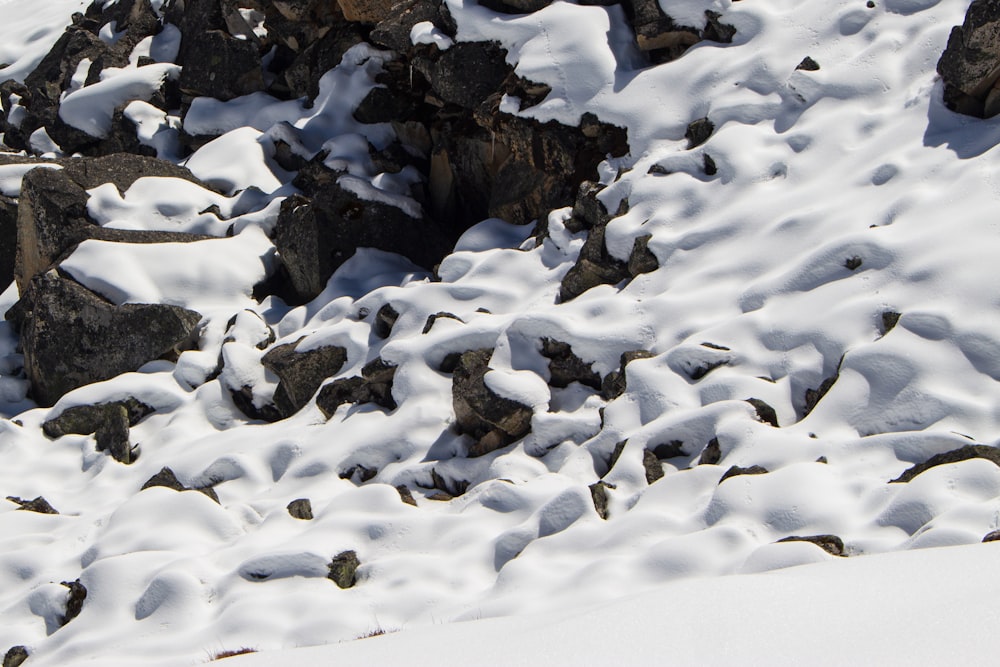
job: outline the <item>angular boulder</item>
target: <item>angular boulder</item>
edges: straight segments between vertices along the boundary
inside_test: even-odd
[[[488,348],[465,352],[461,356],[454,371],[452,394],[458,432],[471,436],[475,442],[469,447],[469,455],[474,457],[483,455],[508,445],[526,436],[531,431],[532,407],[498,395],[487,386],[485,380],[493,350]]]
[[[312,398],[324,380],[337,374],[347,361],[347,353],[345,348],[337,346],[326,346],[302,352],[295,352],[297,342],[278,346],[269,351],[261,360],[264,366],[276,374],[280,380],[273,399],[276,407],[283,417],[288,417],[297,412]]]
[[[26,373],[31,385],[30,393],[39,404],[48,406],[73,389],[132,371],[153,360],[175,355],[193,343],[201,314],[175,306],[156,304],[128,304],[116,306],[71,280],[63,278],[53,271],[34,277],[22,299],[23,324],[21,331]]]
[[[969,7],[962,26],[953,28],[946,47],[937,64],[937,70],[945,83],[944,100],[948,107],[961,113],[981,117],[990,117],[1000,112],[1000,88],[996,87],[1000,79],[1000,4],[994,0],[974,0]]]

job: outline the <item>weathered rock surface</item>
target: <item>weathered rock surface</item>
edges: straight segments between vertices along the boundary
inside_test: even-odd
[[[6,500],[17,504],[21,510],[45,514],[60,514],[44,497],[40,496],[30,500],[25,500],[15,496],[7,496]]]
[[[72,281],[51,272],[34,277],[22,298],[23,320],[21,331],[26,373],[31,385],[30,394],[42,405],[51,405],[65,393],[79,387],[135,370],[147,362],[175,354],[193,343],[201,316],[196,312],[175,306],[155,304],[128,304],[116,306]]]
[[[643,449],[643,464],[646,480],[648,484],[652,484],[660,479],[664,477],[663,467],[655,453],[649,449]]]
[[[356,575],[360,562],[355,551],[349,550],[340,553],[334,557],[328,566],[329,569],[328,578],[334,582],[339,588],[344,589],[353,587],[356,583]]]
[[[84,602],[88,595],[88,589],[80,582],[80,579],[70,582],[60,582],[69,589],[69,595],[66,604],[66,609],[61,621],[61,625],[65,625],[75,618],[81,613]]]
[[[314,519],[311,503],[308,499],[302,498],[304,499],[297,499],[290,502],[287,507],[287,510],[292,517],[301,520],[310,520]]]
[[[602,378],[591,368],[592,364],[582,360],[573,352],[570,345],[550,338],[542,338],[542,355],[549,360],[550,386],[564,388],[574,381],[600,391]]]
[[[392,387],[396,370],[395,366],[378,358],[362,367],[362,375],[337,380],[324,386],[317,395],[316,404],[327,418],[331,417],[339,406],[348,403],[374,403],[389,410],[394,410],[397,406],[392,394]]]
[[[733,465],[722,476],[719,481],[719,484],[732,477],[744,475],[754,475],[767,474],[769,471],[765,468],[758,465],[754,465],[747,467],[742,467]]]
[[[308,402],[320,387],[324,380],[337,374],[348,359],[346,349],[338,346],[326,346],[302,352],[295,352],[297,342],[278,346],[269,351],[261,360],[264,366],[276,374],[280,380],[274,395],[274,404],[283,417],[287,417],[297,412]]]
[[[493,353],[493,349],[480,349],[462,353],[453,375],[453,405],[456,417],[456,426],[459,432],[471,436],[475,442],[469,448],[469,456],[480,456],[508,445],[528,434],[531,428],[532,409],[528,406],[497,395],[486,385],[484,377],[490,369],[488,365]]]
[[[67,434],[89,435],[95,433],[111,412],[120,407],[125,409],[128,419],[128,425],[133,426],[145,417],[153,412],[153,408],[133,398],[122,401],[90,405],[75,406],[63,410],[60,414],[45,421],[42,426],[43,433],[51,438],[57,438]]]
[[[197,491],[202,493],[214,501],[218,503],[219,501],[217,494],[211,486],[197,487],[190,487],[186,486],[180,482],[171,468],[167,467],[163,467],[159,472],[154,475],[142,485],[141,490],[143,490],[154,487],[164,487],[178,492],[187,491]]]
[[[620,358],[620,364],[619,369],[608,374],[602,381],[601,389],[602,397],[606,400],[612,400],[622,395],[627,390],[627,379],[626,368],[632,361],[651,358],[655,355],[646,350],[634,350],[622,354]]]
[[[2,667],[19,667],[28,659],[29,655],[26,647],[18,645],[11,648],[7,651],[3,659]]]
[[[1000,112],[1000,90],[996,87],[1000,76],[1000,5],[994,0],[973,0],[967,12],[962,26],[953,28],[946,47],[937,65],[937,70],[945,83],[944,100],[948,107],[961,113],[981,117],[990,117]]]
[[[982,458],[1000,466],[1000,449],[986,445],[967,445],[957,449],[933,456],[924,463],[917,464],[909,468],[898,477],[889,483],[907,483],[925,471],[937,466],[955,463],[975,458]]]
[[[809,542],[818,546],[831,555],[841,557],[846,556],[845,546],[842,539],[835,535],[815,535],[813,536],[791,536],[778,540],[778,543],[793,542]]]

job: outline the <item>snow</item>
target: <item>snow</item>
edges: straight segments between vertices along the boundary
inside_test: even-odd
[[[116,303],[171,303],[203,314],[198,350],[66,394],[52,410],[28,403],[10,323],[0,324],[0,421],[0,496],[44,497],[63,514],[41,516],[0,505],[0,647],[26,644],[32,665],[193,665],[220,651],[247,646],[262,651],[226,664],[430,664],[454,654],[465,664],[812,664],[985,663],[996,652],[994,546],[976,544],[1000,525],[1000,467],[981,459],[938,466],[901,485],[888,483],[912,465],[973,442],[994,445],[1000,422],[999,280],[988,259],[998,254],[996,155],[1000,121],[958,117],[944,108],[934,63],[969,4],[961,0],[887,0],[871,9],[853,0],[691,0],[663,3],[678,23],[701,27],[708,9],[739,30],[732,44],[699,43],[673,63],[642,68],[621,8],[558,2],[529,16],[498,15],[468,0],[446,0],[459,25],[458,39],[500,41],[521,76],[553,87],[547,99],[523,114],[574,123],[587,111],[627,128],[632,154],[602,163],[603,200],[610,211],[627,198],[630,209],[606,228],[609,252],[624,259],[645,234],[660,269],[557,305],[559,287],[586,238],[565,228],[569,210],[552,211],[542,245],[524,228],[491,218],[469,229],[433,274],[397,256],[366,248],[344,263],[317,299],[293,308],[272,297],[258,304],[250,294],[276,260],[269,234],[294,176],[273,160],[278,140],[308,160],[323,151],[342,188],[420,217],[407,191],[415,173],[378,174],[367,151],[392,140],[390,125],[359,125],[351,114],[392,54],[359,45],[322,78],[314,105],[258,93],[226,102],[195,98],[182,124],[186,133],[213,137],[184,162],[212,190],[178,179],[140,178],[125,193],[107,184],[89,191],[88,214],[105,227],[203,234],[191,243],[129,244],[84,240],[61,265],[65,273]],[[278,379],[260,364],[271,336],[302,351],[339,344],[348,354],[337,379],[354,377],[376,357],[397,365],[392,411],[370,404],[341,406],[328,421],[311,400],[297,415],[273,425],[248,419],[234,407],[230,392],[248,386],[258,407],[271,400]],[[175,77],[179,33],[168,30],[135,50],[131,64],[86,87],[82,69],[60,107],[63,120],[80,129],[105,134],[119,105],[160,157],[178,159],[180,120],[146,103],[166,77]],[[438,369],[449,353],[494,348],[486,383],[493,392],[533,408],[531,435],[478,459],[465,457],[471,440],[453,431],[452,378]],[[95,450],[94,436],[43,437],[39,425],[67,408],[129,397],[156,408],[130,432],[142,455],[128,467]],[[2,78],[26,76],[82,2],[0,0]],[[652,356],[628,364],[626,393],[611,402],[589,387],[551,388],[541,338],[564,341],[602,377],[619,369],[621,354],[645,348]],[[331,557],[348,549],[361,559],[357,587],[342,590],[325,578]],[[140,486],[167,465],[187,487],[213,484],[219,497]],[[79,578],[90,592],[80,616],[59,628],[69,581]],[[665,476],[648,485],[645,450],[679,442],[680,455],[658,463]],[[848,558],[834,557],[814,544],[781,538],[827,534],[842,537]],[[702,116],[716,125],[707,143],[688,151],[685,129]],[[388,340],[373,335],[371,321],[385,303],[400,313]],[[0,166],[0,193],[17,196],[25,167]],[[411,41],[447,49],[450,40],[422,23]],[[750,397],[774,406],[780,429],[758,421]],[[808,415],[805,394],[836,374],[838,379]],[[608,520],[595,513],[591,485],[604,480]],[[309,497],[315,519],[295,520],[285,507]],[[721,461],[698,465],[703,449],[714,439]],[[731,465],[770,471],[721,479]],[[443,479],[454,499],[435,499],[434,478]],[[794,69],[806,55],[820,63],[818,72]],[[400,502],[399,485],[409,487],[417,507]],[[895,328],[885,332],[885,312],[902,314]],[[717,175],[703,173],[706,154],[719,166]],[[389,635],[355,641],[381,627]],[[377,473],[362,483],[359,465]],[[147,52],[157,64],[135,66]]]

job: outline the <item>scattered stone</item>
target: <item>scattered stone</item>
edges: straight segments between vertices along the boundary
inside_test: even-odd
[[[717,465],[721,460],[721,449],[719,441],[717,437],[713,437],[702,452],[698,461],[698,465]]]
[[[395,310],[391,304],[385,303],[376,313],[373,325],[373,331],[378,338],[386,339],[391,335],[392,329],[400,314]]]
[[[88,594],[86,587],[78,579],[72,582],[61,582],[61,584],[69,589],[69,595],[66,604],[66,611],[62,619],[60,624],[64,626],[80,614],[85,600]]]
[[[297,499],[290,502],[287,507],[287,510],[292,517],[301,520],[311,520],[314,518],[310,500],[305,498],[301,499]]]
[[[301,352],[295,350],[301,339],[293,343],[277,346],[262,357],[261,363],[280,378],[273,398],[275,406],[282,417],[288,417],[297,412],[306,405],[320,387],[324,380],[340,372],[347,360],[347,350],[339,346],[325,346]]]
[[[335,583],[339,588],[344,589],[353,587],[356,583],[356,572],[360,565],[356,552],[351,550],[340,553],[332,559],[328,566],[329,570],[327,577]]]
[[[641,274],[650,273],[659,268],[659,262],[655,255],[648,249],[648,243],[652,236],[649,234],[637,237],[634,242],[627,264],[627,270],[630,276],[634,278]]]
[[[689,124],[685,133],[685,137],[688,141],[687,149],[690,150],[704,144],[710,137],[714,131],[715,127],[713,122],[706,117],[694,120]]]
[[[396,485],[396,489],[400,496],[401,501],[406,504],[416,507],[417,503],[410,490],[406,485]]]
[[[757,398],[750,398],[745,401],[753,406],[756,412],[756,416],[759,421],[766,423],[776,428],[780,427],[774,408],[762,400]]]
[[[810,71],[817,71],[821,68],[815,60],[808,56],[807,56],[796,66],[795,70]]]
[[[179,492],[188,491],[197,491],[202,493],[217,503],[219,503],[218,497],[212,486],[198,487],[188,487],[182,484],[177,478],[174,472],[168,467],[163,467],[159,472],[146,481],[140,489],[140,491],[153,487],[165,487]]]
[[[548,366],[550,373],[549,385],[558,388],[568,387],[570,383],[576,382],[597,390],[601,389],[601,376],[591,368],[592,364],[585,362],[574,354],[570,345],[550,338],[542,338],[542,355],[549,360]]]
[[[339,406],[346,403],[374,403],[388,410],[395,410],[397,405],[392,395],[392,388],[397,367],[384,361],[379,357],[362,368],[362,375],[344,379],[339,379],[322,387],[316,399],[317,406],[328,419],[334,414]]]
[[[616,488],[615,485],[609,484],[603,481],[599,481],[589,486],[595,509],[597,513],[602,519],[607,520],[609,516],[608,505],[609,500],[607,490]]]
[[[40,405],[51,406],[68,391],[132,371],[151,361],[166,357],[175,358],[184,349],[193,345],[201,314],[175,306],[156,304],[126,304],[118,307],[70,280],[62,278],[53,271],[34,277],[22,299],[24,319],[21,328],[21,340],[24,352],[25,370],[31,387],[30,394]]]
[[[11,648],[7,651],[3,659],[2,667],[19,667],[26,661],[29,656],[29,654],[25,646],[18,645]]]
[[[18,505],[20,510],[46,514],[60,514],[44,497],[39,496],[31,500],[24,500],[15,496],[7,496],[5,499]]]
[[[981,458],[992,462],[1000,467],[1000,449],[992,446],[982,445],[967,445],[957,449],[936,455],[932,457],[923,463],[915,465],[905,471],[898,477],[889,483],[906,483],[927,470],[937,466],[955,463],[975,458]]]
[[[646,350],[635,350],[623,353],[620,359],[620,365],[619,369],[608,374],[602,381],[601,392],[604,399],[609,401],[622,395],[627,390],[627,381],[626,368],[628,364],[635,360],[652,358],[654,355],[650,352]]]
[[[863,263],[862,258],[858,256],[853,256],[844,260],[844,266],[849,270],[853,271],[859,268]]]
[[[767,474],[769,471],[765,468],[756,464],[746,468],[733,465],[722,476],[719,481],[720,485],[729,478],[742,475],[754,475]]]
[[[484,376],[490,370],[488,365],[493,353],[493,349],[480,349],[463,353],[454,371],[452,392],[457,431],[472,436],[474,442],[469,449],[469,456],[477,457],[506,446],[526,436],[531,430],[532,407],[496,395],[485,383]]]
[[[816,535],[814,536],[791,536],[778,540],[778,543],[793,542],[809,542],[818,546],[828,553],[834,556],[843,557],[847,555],[845,551],[845,546],[841,538],[835,535]]]
[[[901,316],[900,312],[886,311],[881,314],[882,335],[885,335],[895,327]]]
[[[643,466],[645,470],[646,483],[651,484],[664,477],[663,467],[655,453],[649,449],[644,449],[643,454]]]

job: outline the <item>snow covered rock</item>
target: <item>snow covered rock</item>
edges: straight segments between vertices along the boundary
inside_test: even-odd
[[[938,62],[937,69],[945,83],[945,103],[954,110],[974,116],[990,117],[1000,112],[1000,90],[995,89],[1000,73],[1000,4],[992,0],[974,0],[969,7],[962,26],[953,28],[946,48]]]
[[[469,456],[477,457],[506,446],[527,435],[531,430],[532,409],[528,406],[497,394],[487,385],[485,377],[490,370],[489,363],[494,351],[490,349],[478,349],[462,354],[454,371],[452,394],[458,432],[471,436],[475,442],[469,447]]]
[[[261,360],[262,364],[277,375],[280,380],[274,394],[274,403],[281,414],[286,417],[298,411],[310,400],[325,379],[335,376],[341,369],[347,360],[347,350],[339,346],[325,346],[300,352],[296,351],[297,342],[273,347]]]

